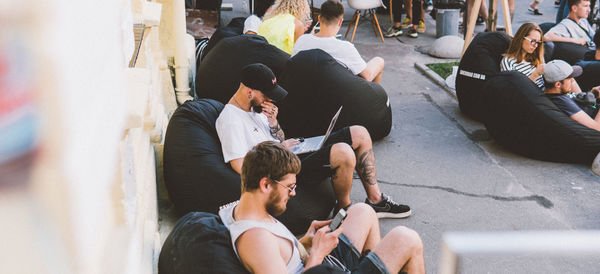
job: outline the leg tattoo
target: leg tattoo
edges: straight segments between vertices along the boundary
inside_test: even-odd
[[[362,181],[370,185],[374,185],[377,184],[375,169],[375,163],[373,150],[370,149],[360,154],[356,168],[358,174]]]

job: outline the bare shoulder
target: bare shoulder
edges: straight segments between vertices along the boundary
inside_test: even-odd
[[[286,265],[284,260],[281,256],[277,242],[277,237],[265,229],[261,228],[254,228],[248,230],[238,237],[236,244],[239,256],[244,266],[252,273],[282,273],[286,272]]]

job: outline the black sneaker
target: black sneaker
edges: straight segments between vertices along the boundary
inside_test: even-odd
[[[382,201],[376,204],[371,203],[368,198],[365,201],[365,203],[371,206],[375,211],[379,219],[380,218],[405,218],[411,216],[411,210],[409,206],[405,205],[399,204],[394,201],[388,196],[382,193]]]
[[[399,27],[400,28],[391,27],[384,36],[387,37],[394,37],[402,35],[403,33],[402,29]]]

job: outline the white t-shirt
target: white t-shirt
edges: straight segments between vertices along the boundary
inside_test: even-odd
[[[264,141],[280,141],[271,136],[267,118],[263,113],[247,112],[231,104],[226,104],[216,121],[216,129],[222,148],[225,164],[235,159],[243,158],[247,152],[251,150],[256,145]]]
[[[296,55],[298,52],[313,49],[320,49],[326,52],[334,58],[337,62],[351,70],[353,74],[357,75],[366,68],[366,63],[362,58],[352,43],[338,39],[334,37],[318,37],[312,34],[303,34],[296,42],[293,49],[292,56]]]

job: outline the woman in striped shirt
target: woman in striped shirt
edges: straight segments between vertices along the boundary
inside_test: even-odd
[[[539,87],[542,89],[544,88],[544,81],[542,75],[544,66],[543,51],[543,36],[542,31],[538,25],[534,23],[524,23],[517,31],[506,53],[504,54],[500,64],[501,71],[515,70],[524,74]]]

